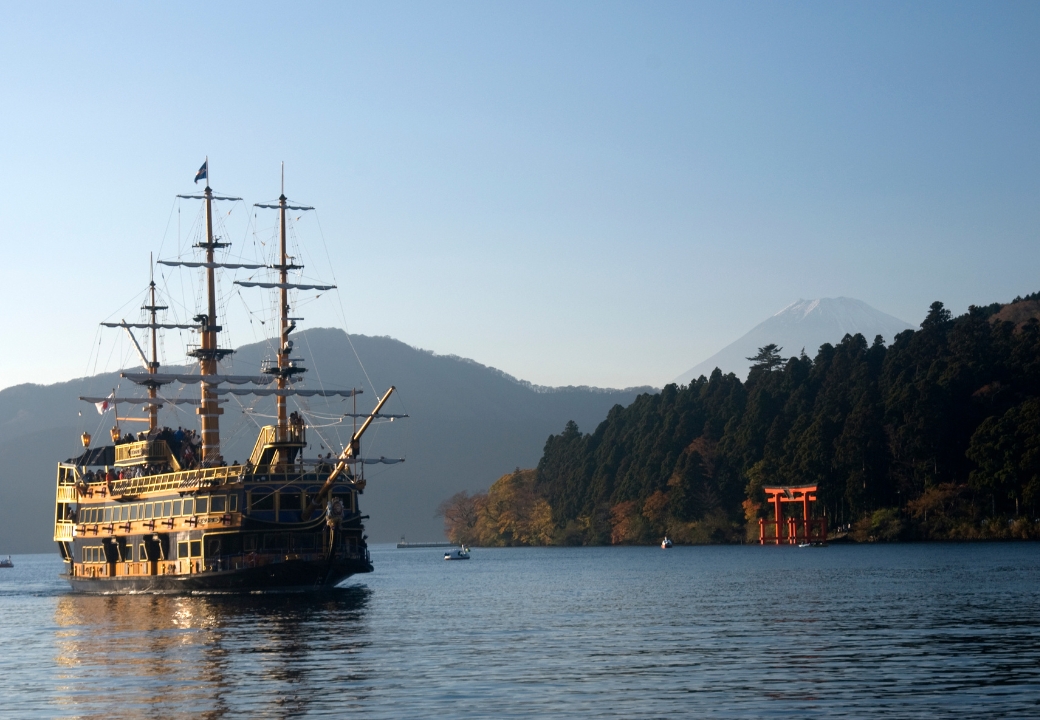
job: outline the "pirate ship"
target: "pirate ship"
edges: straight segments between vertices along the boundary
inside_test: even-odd
[[[305,370],[294,355],[291,334],[300,318],[290,316],[290,291],[329,291],[336,286],[292,283],[288,274],[301,268],[287,252],[286,213],[314,209],[289,203],[283,190],[276,204],[258,204],[254,208],[278,211],[279,250],[273,264],[218,261],[217,251],[230,246],[213,233],[213,203],[241,199],[216,195],[209,186],[208,159],[195,178],[207,180],[203,194],[178,195],[179,199],[203,201],[205,230],[194,247],[201,258],[157,261],[165,266],[198,268],[204,276],[204,301],[193,324],[160,323],[155,281],[152,277],[144,306],[145,323],[101,323],[128,332],[147,372],[121,372],[122,377],[147,391],[144,397],[81,397],[105,410],[110,403],[116,410],[110,445],[96,446],[87,432],[82,435],[84,453],[58,465],[54,533],[73,590],[87,592],[303,591],[329,589],[353,574],[373,571],[357,499],[365,487],[363,463],[400,461],[383,459],[367,461],[360,456],[362,437],[376,418],[406,417],[380,414],[395,387],[389,387],[368,414],[351,413],[353,430],[339,455],[306,460],[308,413],[288,410],[287,401],[301,397],[354,397],[361,390],[305,389],[300,381]],[[215,270],[270,271],[275,282],[235,281],[238,286],[276,291],[279,333],[273,344],[275,354],[252,375],[221,374],[221,362],[234,351],[220,345]],[[227,464],[221,453],[220,405],[230,395],[274,396],[274,424],[261,427],[251,453],[243,464]],[[197,363],[197,372],[161,372],[157,349],[157,333],[171,329],[197,331],[200,341],[187,352]],[[158,413],[164,405],[194,405],[200,432],[161,428]],[[133,435],[119,429],[119,404],[142,405],[147,411],[147,430]],[[164,388],[199,386],[196,397],[169,397]],[[133,328],[150,332],[150,357],[135,340]]]

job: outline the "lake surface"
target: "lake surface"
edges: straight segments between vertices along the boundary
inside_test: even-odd
[[[0,571],[0,676],[5,684],[0,716],[62,718],[289,717],[444,718],[554,717],[1040,717],[1040,544],[841,546],[816,549],[757,547],[475,549],[469,562],[444,562],[438,549],[371,548],[376,572],[352,578],[332,596],[73,596],[58,574],[64,569],[57,555],[15,556],[15,569]]]

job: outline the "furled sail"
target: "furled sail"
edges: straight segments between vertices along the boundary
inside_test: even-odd
[[[331,397],[335,396],[346,397],[351,397],[362,392],[361,390],[324,390],[294,389],[290,388],[282,389],[263,389],[249,388],[245,389],[219,388],[214,391],[217,395],[232,395],[241,396],[245,395],[266,396],[277,396],[286,397],[291,396],[314,397]]]
[[[121,322],[117,323],[107,322],[102,322],[101,325],[105,327],[137,328],[146,329],[187,329],[198,330],[199,324],[180,324],[150,323],[133,323]]]
[[[266,289],[271,289],[275,288],[280,289],[317,290],[327,290],[334,289],[338,286],[332,285],[313,285],[286,283],[274,283],[243,281],[234,281],[234,284],[246,287],[258,287]]]
[[[259,269],[267,267],[267,265],[261,264],[232,263],[228,262],[212,262],[190,261],[176,261],[158,260],[157,263],[167,266],[196,268],[201,267],[205,268],[244,269]]]
[[[376,413],[372,414],[366,413],[345,413],[343,417],[362,418],[374,417],[372,418],[394,419],[409,418],[410,416],[406,414],[390,414]]]
[[[302,206],[284,205],[285,209],[301,211],[311,211],[315,208],[308,206]],[[282,205],[262,204],[254,204],[255,207],[270,209],[280,209]]]
[[[339,458],[336,462],[342,462],[346,464],[363,464],[367,465],[378,464],[387,464],[387,465],[400,463],[405,461],[405,458],[387,458],[382,456],[378,458],[357,458],[353,457],[345,458]],[[323,462],[320,458],[319,460],[309,460],[306,462]]]
[[[214,200],[229,201],[241,201],[243,198],[231,197],[219,196],[213,195],[212,198]],[[206,195],[177,195],[176,197],[183,199],[206,199]]]
[[[210,375],[177,374],[165,373],[121,373],[121,377],[128,379],[137,384],[164,383],[179,382],[187,384],[204,382],[210,384],[228,383],[233,384],[244,384],[251,383],[259,385],[266,385],[272,382],[274,378],[267,376]]]
[[[199,405],[202,401],[197,398],[190,399],[186,398],[168,398],[158,397],[154,398],[142,397],[122,397],[118,398],[108,397],[91,397],[79,396],[80,400],[94,404],[105,401],[112,404],[149,404],[163,405],[167,404],[174,405]]]

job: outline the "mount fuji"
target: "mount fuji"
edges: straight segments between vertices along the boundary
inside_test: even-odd
[[[676,383],[685,384],[702,375],[709,376],[716,367],[727,373],[732,372],[742,379],[746,378],[750,364],[746,357],[754,356],[761,347],[773,343],[783,348],[781,354],[785,357],[797,355],[804,349],[809,356],[814,356],[823,343],[837,344],[847,334],[862,334],[870,344],[879,334],[889,344],[899,332],[914,328],[911,324],[880,311],[856,299],[839,297],[796,301],[758,325],[746,334],[706,360],[693,367],[675,379]]]

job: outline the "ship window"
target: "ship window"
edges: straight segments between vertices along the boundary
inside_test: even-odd
[[[282,510],[301,510],[301,497],[299,493],[281,493],[280,506]]]
[[[256,550],[257,544],[257,537],[254,535],[248,535],[243,538],[243,550],[246,552],[252,552]]]
[[[138,547],[138,561],[147,561],[146,547],[144,543],[140,543]]]
[[[224,512],[226,508],[226,496],[213,496],[211,499],[211,512]]]
[[[129,506],[123,505],[119,510],[120,515],[119,520],[124,522],[129,519]]]
[[[202,557],[202,540],[194,540],[190,542],[190,553],[191,557]]]
[[[187,558],[189,555],[189,544],[187,541],[178,542],[177,548],[177,552],[178,558]]]
[[[195,500],[195,508],[196,514],[207,514],[209,511],[208,505],[209,505],[209,497],[197,497]]]
[[[237,512],[238,508],[238,494],[233,494],[229,496],[229,512]]]
[[[145,503],[142,508],[142,512],[141,515],[142,519],[152,519],[152,503]]]
[[[104,522],[108,523],[113,520],[112,514],[114,508],[110,507],[106,507],[104,510]]]
[[[195,511],[194,506],[194,498],[188,498],[183,501],[183,513],[186,515],[193,515]]]
[[[274,492],[270,492],[265,490],[254,491],[251,509],[255,511],[274,510],[275,506],[275,497]]]
[[[175,516],[180,516],[182,508],[182,502],[178,500],[173,502],[172,515]]]
[[[139,506],[137,505],[131,505],[130,508],[130,515],[129,519],[132,521],[138,520]]]

